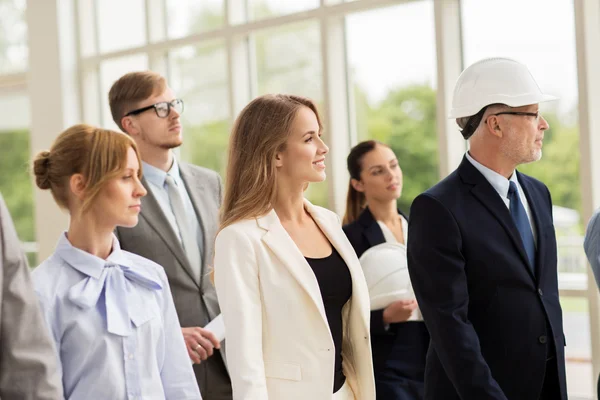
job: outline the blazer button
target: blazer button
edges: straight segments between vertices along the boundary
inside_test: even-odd
[[[545,344],[547,341],[547,337],[544,335],[543,335],[538,338],[540,339],[538,339],[541,344]]]
[[[541,288],[538,288],[538,294],[541,296],[543,296],[543,292]]]

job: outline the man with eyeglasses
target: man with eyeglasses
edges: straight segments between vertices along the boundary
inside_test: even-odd
[[[118,228],[116,233],[123,249],[150,259],[163,266],[168,277],[175,304],[190,358],[194,364],[195,375],[204,400],[232,400],[231,384],[226,366],[225,355],[218,338],[204,326],[220,314],[216,292],[210,280],[209,264],[212,257],[214,240],[218,226],[218,211],[222,199],[221,178],[214,171],[178,161],[172,151],[183,143],[180,117],[184,109],[184,101],[176,97],[162,75],[149,71],[128,73],[115,82],[109,92],[109,101],[113,119],[120,128],[134,139],[139,149],[143,163],[143,184],[149,193],[143,197],[138,225],[133,228]]]
[[[456,121],[470,146],[459,167],[445,179],[416,198],[411,206],[408,242],[408,266],[416,297],[431,336],[431,345],[427,360],[425,383],[425,400],[556,400],[567,399],[564,352],[565,341],[557,278],[557,252],[550,193],[543,183],[516,170],[519,165],[537,161],[541,158],[544,133],[550,126],[539,112],[539,103],[555,99],[541,91],[527,67],[511,59],[493,58],[479,61],[462,72],[456,83],[450,115]]]

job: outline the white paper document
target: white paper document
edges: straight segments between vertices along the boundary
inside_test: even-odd
[[[220,314],[207,324],[204,328],[208,330],[213,333],[220,342],[224,340],[226,335],[222,314]]]

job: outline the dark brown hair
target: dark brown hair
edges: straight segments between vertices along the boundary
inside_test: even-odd
[[[387,145],[375,140],[368,140],[359,143],[352,148],[347,158],[347,168],[350,176],[350,180],[348,189],[345,214],[343,220],[344,225],[354,222],[359,216],[363,210],[366,204],[366,200],[365,195],[354,188],[351,181],[352,179],[359,180],[362,172],[362,163],[364,156],[375,149],[375,147],[379,145],[387,147]]]

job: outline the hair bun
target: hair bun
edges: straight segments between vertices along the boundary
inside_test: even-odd
[[[50,151],[41,151],[35,158],[33,164],[33,170],[36,180],[36,184],[40,189],[45,190],[51,188],[51,183],[49,175],[50,159]]]

